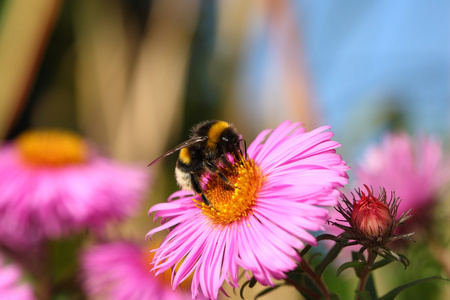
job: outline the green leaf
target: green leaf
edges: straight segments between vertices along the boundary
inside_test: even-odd
[[[344,276],[336,277],[336,268],[328,267],[324,272],[322,276],[325,284],[330,292],[338,295],[340,299],[346,300],[347,299],[354,299],[355,294],[354,293],[354,286],[356,282],[352,273],[352,278],[347,278]]]
[[[354,252],[353,250],[352,255],[353,262],[354,261],[356,261],[360,263],[361,264],[354,267],[355,273],[358,278],[360,278],[360,275],[363,270],[365,265],[367,264],[363,256],[363,260],[360,260],[360,257],[359,252]]]
[[[297,289],[302,295],[306,300],[316,300],[321,294],[320,290],[317,286],[315,282],[308,276],[302,276],[301,281],[298,286],[296,286]],[[316,296],[312,296],[307,292],[308,290],[315,294],[316,294]]]
[[[380,298],[378,299],[381,300],[392,300],[399,294],[403,291],[409,288],[427,281],[436,280],[444,280],[449,281],[449,279],[445,277],[439,276],[431,276],[429,277],[420,279],[400,286],[392,290]]]
[[[369,295],[370,293],[372,299],[376,299],[378,298],[377,293],[373,276],[373,273],[371,272],[367,280],[366,286],[365,287],[365,291],[369,292]]]
[[[372,265],[371,271],[373,271],[386,265],[392,262],[394,260],[387,259],[384,259],[380,260],[376,262]]]
[[[363,263],[359,261],[350,261],[352,262],[348,262],[341,265],[336,272],[336,276],[338,276],[345,270],[349,268],[351,268],[362,267]]]

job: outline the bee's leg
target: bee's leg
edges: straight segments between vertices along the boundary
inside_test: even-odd
[[[247,148],[246,141],[245,139],[241,139],[236,143],[238,143],[237,147],[234,148],[236,149],[234,154],[241,162],[241,158],[245,158],[245,160],[248,156],[247,155]],[[244,154],[242,151],[241,145],[242,141],[244,145]]]
[[[218,211],[211,203],[204,193],[199,182],[198,178],[199,177],[192,173],[191,174],[191,178],[192,186],[194,190],[197,194],[201,194],[202,200],[205,205],[210,206],[213,208],[217,211]]]
[[[247,147],[246,140],[244,139],[240,140],[243,141],[244,145],[244,155],[243,155],[247,160],[248,156],[247,151]]]
[[[210,206],[211,206],[211,204],[209,200],[203,192],[202,191],[201,195],[203,203],[205,203],[205,205]]]
[[[202,200],[205,204],[209,206],[211,204],[210,202],[204,194],[198,179],[198,176],[197,176],[193,173],[190,174],[191,178],[191,181],[193,190],[198,194],[202,194]]]
[[[224,175],[214,163],[210,162],[206,162],[207,169],[214,173],[218,175],[225,184],[227,184],[230,188],[235,189],[235,188],[234,184],[230,182],[228,178]]]

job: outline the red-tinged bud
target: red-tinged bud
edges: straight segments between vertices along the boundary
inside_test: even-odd
[[[400,217],[396,219],[400,199],[396,198],[393,192],[389,201],[387,201],[386,193],[384,188],[380,188],[380,193],[378,197],[375,197],[372,190],[366,185],[364,185],[367,191],[367,195],[359,189],[355,190],[358,197],[353,196],[353,201],[349,201],[345,195],[343,195],[343,202],[344,206],[341,205],[335,208],[345,220],[336,220],[345,223],[330,222],[345,232],[338,237],[344,247],[359,244],[363,247],[359,251],[360,256],[366,249],[372,253],[379,254],[389,257],[399,261],[406,267],[409,262],[402,256],[397,254],[387,247],[389,243],[396,240],[405,239],[412,240],[411,236],[415,233],[395,235],[394,231],[398,226],[411,217],[408,212],[403,212]],[[371,259],[368,264],[373,265],[376,255],[370,255]]]
[[[354,203],[353,210],[351,216],[351,221],[354,228],[364,235],[375,240],[386,236],[390,235],[395,216],[392,216],[391,212],[386,204],[382,202],[374,196],[369,188],[365,185],[368,193],[367,195],[363,192],[361,192],[361,199]]]

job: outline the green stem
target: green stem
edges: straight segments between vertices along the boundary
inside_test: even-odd
[[[366,284],[368,279],[371,272],[371,264],[372,264],[374,259],[373,254],[374,253],[370,250],[369,249],[368,254],[367,263],[363,270],[361,271],[360,276],[360,280],[358,288],[358,291],[363,292],[365,289]],[[360,299],[358,295],[357,300],[359,300]]]
[[[320,299],[320,295],[308,288],[299,284],[296,282],[287,278],[286,277],[285,281],[293,286],[299,291],[308,295],[315,299]]]
[[[359,291],[361,292],[365,290],[365,286],[367,282],[367,280],[370,274],[370,270],[367,265],[362,272],[361,275],[358,290]],[[357,297],[358,300],[361,298]]]
[[[324,299],[330,299],[330,294],[328,290],[321,277],[316,274],[309,264],[305,259],[300,260],[300,265],[308,276],[314,281],[322,293]]]
[[[36,280],[36,287],[39,298],[44,300],[51,299],[52,293],[52,285],[50,259],[50,246],[48,241],[45,241],[40,254],[37,258],[38,260],[38,273],[32,274]]]

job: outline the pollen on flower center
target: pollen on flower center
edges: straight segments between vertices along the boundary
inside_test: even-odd
[[[223,225],[236,221],[251,214],[256,201],[257,197],[265,178],[260,169],[253,159],[247,160],[243,159],[242,162],[237,162],[230,168],[225,168],[221,170],[222,172],[233,185],[234,183],[234,188],[225,182],[218,176],[214,175],[208,182],[204,192],[206,196],[211,203],[211,207],[206,206],[202,201],[196,201],[198,207],[200,207],[205,215],[209,216],[213,223]]]
[[[86,162],[88,155],[88,149],[86,144],[78,135],[68,132],[60,130],[45,130],[41,131],[32,131],[26,132],[17,138],[16,144],[19,150],[22,160],[28,164],[35,166],[41,166],[58,167],[71,164],[77,164]]]

